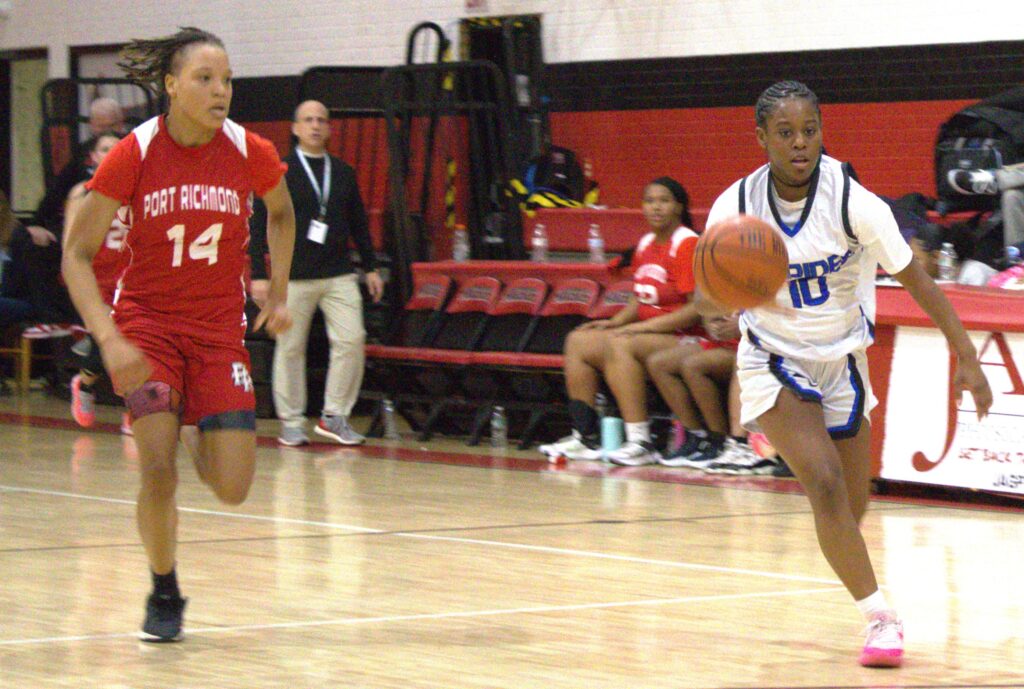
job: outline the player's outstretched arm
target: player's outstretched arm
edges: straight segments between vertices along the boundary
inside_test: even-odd
[[[292,323],[287,308],[287,289],[295,240],[295,223],[293,203],[283,176],[278,184],[262,198],[267,210],[267,239],[271,256],[271,280],[266,302],[262,306],[261,311],[253,325],[257,329],[265,325],[269,333],[274,334],[288,329]]]
[[[917,260],[911,260],[907,267],[894,275],[943,333],[957,357],[957,367],[953,382],[958,404],[964,391],[969,391],[974,399],[979,420],[985,417],[992,404],[993,397],[988,381],[981,368],[975,348],[950,302]]]

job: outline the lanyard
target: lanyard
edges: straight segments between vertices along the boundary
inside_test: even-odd
[[[296,150],[299,159],[307,175],[317,197],[319,204],[319,215],[318,219],[322,221],[326,218],[327,202],[330,194],[331,182],[331,165],[330,154],[324,153],[324,171],[323,188],[320,187],[305,156],[301,150]]]

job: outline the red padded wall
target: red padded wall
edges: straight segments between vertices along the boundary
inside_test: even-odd
[[[592,161],[594,174],[601,187],[601,203],[611,206],[638,207],[643,183],[664,174],[676,177],[689,191],[693,208],[706,208],[730,184],[766,160],[754,136],[753,107],[551,113],[552,142],[575,150],[580,157]],[[838,104],[822,106],[825,145],[832,156],[852,162],[863,184],[876,193],[897,196],[917,190],[931,196],[935,194],[932,150],[939,125],[953,113],[974,101],[919,101],[913,102]]]

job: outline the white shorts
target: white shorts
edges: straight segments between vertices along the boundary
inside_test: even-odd
[[[741,391],[741,422],[744,427],[754,432],[760,431],[756,421],[761,415],[773,408],[780,391],[785,387],[802,399],[819,402],[823,408],[827,430],[833,439],[853,438],[859,431],[861,422],[877,404],[877,400],[872,393],[865,350],[857,350],[840,359],[826,362],[795,359],[770,353],[752,344],[745,337],[741,342],[737,356],[738,375]]]

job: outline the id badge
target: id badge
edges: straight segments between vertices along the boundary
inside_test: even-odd
[[[316,219],[312,219],[310,222],[307,234],[308,239],[317,243],[324,244],[328,228],[328,224]]]

